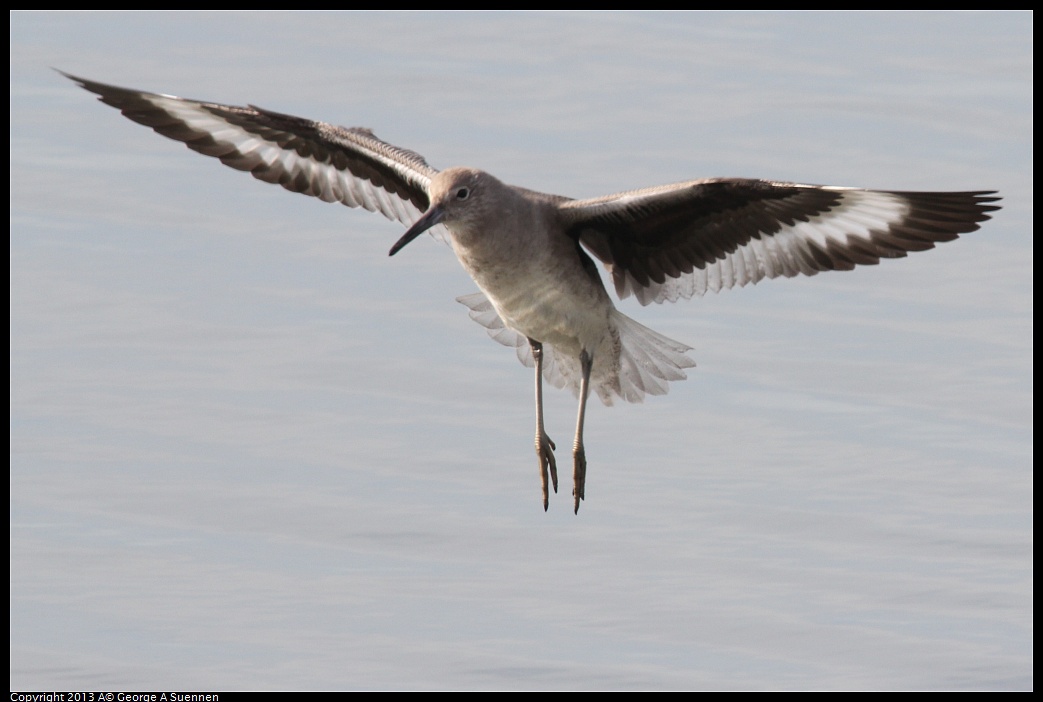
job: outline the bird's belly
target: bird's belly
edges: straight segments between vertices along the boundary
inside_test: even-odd
[[[533,255],[534,245],[506,251],[488,238],[479,238],[462,244],[454,233],[453,246],[461,263],[489,300],[506,326],[534,341],[550,345],[577,359],[584,349],[593,354],[613,332],[611,320],[613,306],[601,282],[584,269],[578,256],[561,255],[548,248]]]
[[[596,294],[571,293],[553,285],[516,285],[510,290],[483,289],[504,322],[507,326],[533,340],[550,345],[576,358],[585,349],[592,353],[610,332],[609,324],[611,305],[607,300],[599,300]]]

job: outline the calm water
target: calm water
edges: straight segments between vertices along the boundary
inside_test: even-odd
[[[1032,26],[1031,14],[407,14],[104,14],[11,14],[11,685],[13,689],[308,688],[959,688],[1026,689],[1033,687]],[[118,84],[371,127],[385,140],[422,152],[434,166],[475,165],[522,186],[581,197],[703,176],[736,175],[896,189],[1001,189],[1005,208],[979,232],[926,253],[857,272],[779,281],[676,305],[623,308],[646,325],[696,347],[690,379],[644,405],[590,409],[587,501],[573,517],[567,487],[543,514],[532,439],[531,375],[453,300],[475,289],[446,247],[425,237],[391,260],[385,253],[403,229],[374,215],[295,196],[223,167],[124,119],[48,67]],[[565,448],[576,411],[571,394],[550,393],[547,430]]]

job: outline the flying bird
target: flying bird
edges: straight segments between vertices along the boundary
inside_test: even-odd
[[[602,262],[620,299],[633,295],[644,306],[775,278],[854,268],[928,249],[974,230],[998,208],[996,191],[942,192],[883,191],[738,178],[707,178],[578,200],[505,184],[490,174],[468,166],[436,170],[418,153],[383,142],[370,129],[342,127],[251,106],[237,107],[117,87],[62,73],[130,119],[258,179],[329,202],[364,208],[407,226],[407,232],[389,249],[392,256],[425,231],[447,240],[481,292],[458,298],[496,341],[515,348],[520,361],[535,368],[536,427],[535,438],[544,509],[558,485],[555,445],[544,428],[542,382],[572,389],[579,401],[573,448],[573,507],[577,513],[584,496],[587,463],[583,438],[586,403],[591,390],[608,406],[617,398],[632,402],[667,393],[669,382],[684,379],[691,348],[649,329],[615,309],[594,260]]]

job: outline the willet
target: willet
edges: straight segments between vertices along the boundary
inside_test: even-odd
[[[573,447],[574,511],[584,497],[586,462],[583,435],[586,401],[592,389],[607,406],[617,397],[632,402],[667,392],[669,381],[684,379],[691,348],[650,330],[615,309],[591,256],[604,264],[620,299],[634,294],[642,304],[674,300],[777,277],[848,269],[920,251],[977,229],[997,207],[995,191],[945,192],[882,191],[737,178],[701,179],[581,200],[511,186],[476,168],[434,169],[417,153],[382,142],[370,129],[346,128],[258,108],[224,105],[126,89],[64,74],[132,120],[266,182],[327,201],[371,210],[409,227],[389,251],[392,256],[426,230],[445,238],[482,292],[459,298],[496,341],[515,348],[522,362],[535,367],[536,426],[535,439],[545,510],[551,485],[558,491],[555,445],[544,429],[542,379],[562,388],[568,384],[578,396],[578,413]]]

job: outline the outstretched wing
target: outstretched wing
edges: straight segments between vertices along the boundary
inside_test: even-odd
[[[86,89],[99,95],[99,100],[120,110],[125,116],[200,153],[220,159],[224,164],[250,173],[261,181],[280,184],[288,190],[380,213],[393,220],[410,225],[427,209],[429,180],[438,172],[416,153],[383,142],[368,129],[340,127],[254,107],[240,107],[198,101],[111,86],[62,73]]]
[[[894,192],[742,179],[705,179],[565,203],[559,206],[571,233],[608,267],[620,298],[633,294],[643,303],[670,301],[781,276],[812,275],[825,270],[850,270],[857,265],[876,264],[883,258],[897,258],[978,229],[999,200],[993,191],[959,192]]]

